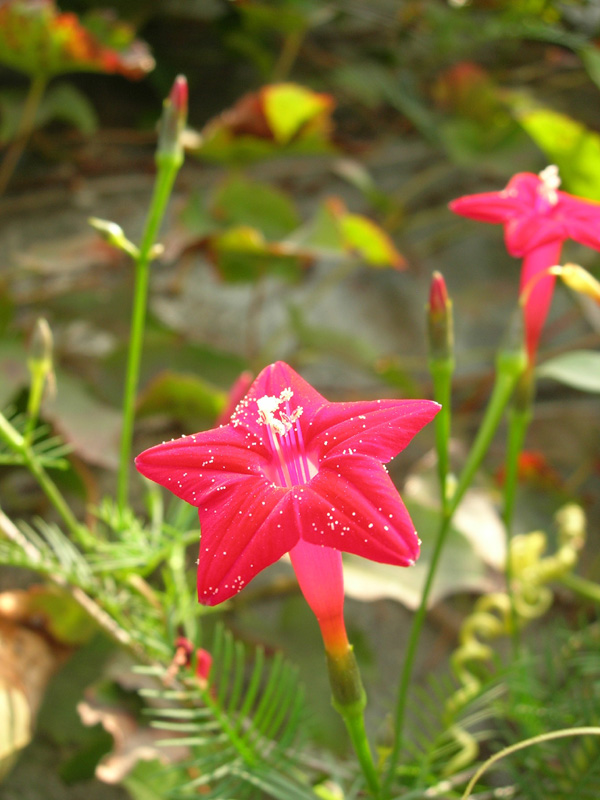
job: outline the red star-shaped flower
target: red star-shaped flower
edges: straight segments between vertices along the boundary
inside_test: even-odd
[[[520,293],[526,291],[525,310],[526,343],[530,359],[534,361],[541,332],[550,306],[555,278],[550,273],[532,282],[535,277],[560,261],[562,245],[568,238],[600,251],[600,204],[573,196],[558,190],[560,180],[556,166],[549,166],[538,175],[518,172],[509,182],[504,190],[461,197],[450,203],[450,209],[456,213],[479,221],[504,224],[506,248],[511,255],[523,259],[520,286]]]
[[[201,539],[198,566],[198,594],[200,602],[211,605],[230,598],[265,568],[289,552],[303,592],[319,621],[326,643],[338,637],[342,648],[343,584],[341,566],[341,550],[376,561],[403,566],[411,565],[419,554],[419,539],[406,509],[384,466],[435,416],[440,406],[428,400],[390,400],[330,403],[285,363],[278,362],[262,370],[226,425],[149,448],[135,460],[138,470],[199,509]]]

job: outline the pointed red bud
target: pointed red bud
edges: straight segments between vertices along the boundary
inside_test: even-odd
[[[203,648],[198,648],[196,651],[196,668],[195,673],[200,685],[204,688],[208,683],[213,661],[213,657],[208,651]]]
[[[429,299],[429,311],[433,314],[445,314],[447,310],[449,302],[449,298],[445,281],[443,276],[440,272],[435,271],[432,276]]]
[[[169,96],[169,100],[182,126],[186,124],[188,112],[188,85],[186,77],[182,75],[178,75],[175,80]]]
[[[453,350],[453,329],[452,302],[449,297],[445,281],[441,273],[433,272],[430,288],[429,301],[427,308],[428,324],[428,334],[431,357],[436,360],[442,360],[452,358]]]
[[[159,159],[163,158],[172,159],[180,166],[183,160],[183,150],[181,142],[181,137],[187,121],[188,103],[188,85],[185,76],[180,75],[175,80],[168,98],[163,102],[163,111],[160,123],[159,137],[157,155]]]

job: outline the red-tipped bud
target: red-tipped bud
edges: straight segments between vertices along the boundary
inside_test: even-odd
[[[202,688],[207,688],[213,661],[212,655],[206,650],[202,648],[198,648],[196,651],[196,668],[195,673],[199,683]]]
[[[429,342],[431,357],[437,360],[452,358],[453,350],[453,331],[452,302],[449,297],[445,281],[441,273],[433,272],[430,288],[429,301],[427,309]]]
[[[445,314],[449,303],[449,298],[445,281],[443,276],[440,272],[435,271],[432,276],[429,298],[429,311],[433,314]]]
[[[163,103],[163,111],[161,119],[157,154],[157,158],[173,159],[179,166],[183,159],[183,150],[181,142],[181,137],[187,121],[188,105],[188,85],[185,76],[180,75],[175,80],[169,96]]]
[[[187,121],[188,107],[188,85],[186,77],[179,74],[175,80],[169,96],[169,100],[183,127]]]

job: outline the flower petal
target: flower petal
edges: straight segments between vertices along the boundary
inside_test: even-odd
[[[344,597],[343,572],[341,553],[333,548],[317,546],[300,539],[290,553],[290,558],[301,590],[307,602],[318,620],[327,652],[331,654],[336,652],[341,653],[346,652],[349,646],[343,617]]]
[[[303,429],[307,422],[321,406],[325,405],[329,402],[284,362],[277,362],[262,370],[252,385],[247,395],[238,405],[231,419],[231,423],[235,426],[241,425],[254,433],[256,437],[261,438],[266,435],[264,425],[259,421],[256,401],[265,396],[272,396],[279,397],[284,389],[290,389],[292,393],[292,409],[302,405],[303,413],[299,420]]]
[[[407,446],[416,433],[432,420],[440,408],[439,404],[428,400],[378,400],[343,403],[329,403],[318,409],[311,421],[305,435],[306,447],[320,458],[353,452],[373,457],[385,464]]]
[[[563,219],[533,213],[529,213],[519,218],[509,221],[505,228],[505,242],[508,251],[512,256],[522,258],[533,251],[550,243],[557,243],[562,244],[569,236],[566,224]]]
[[[304,489],[301,511],[302,519],[301,535],[304,540],[361,556],[378,562],[407,566],[415,561],[419,553],[419,541],[412,522],[396,488],[383,467],[375,459],[354,454],[329,458],[321,466],[318,473]]]
[[[524,213],[533,207],[536,192],[540,182],[539,178],[531,173],[518,173],[511,179],[506,188],[500,191],[480,193],[461,197],[449,202],[449,208],[455,213],[479,221],[491,223],[504,223]]]
[[[559,191],[559,199],[557,207],[557,211],[564,220],[564,224],[569,237],[582,244],[596,250],[600,250],[600,203],[582,199]]]
[[[261,439],[254,437],[251,433],[228,426],[186,436],[158,445],[143,452],[135,460],[137,469],[148,478],[164,486],[178,496],[197,507],[205,494],[226,487],[236,478],[265,477],[264,471],[271,459]]]
[[[527,254],[523,261],[520,291],[528,293],[524,309],[526,345],[530,360],[534,362],[542,330],[551,304],[555,280],[554,276],[550,275],[545,276],[536,281],[536,276],[559,262],[562,245],[562,241],[554,241]]]
[[[295,517],[290,508],[290,490],[254,479],[239,481],[222,494],[216,491],[205,499],[199,509],[201,536],[197,577],[198,599],[205,604],[212,605],[222,602],[237,593],[261,571],[275,562],[294,547],[300,537]]]

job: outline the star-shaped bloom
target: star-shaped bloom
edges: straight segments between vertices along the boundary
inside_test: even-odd
[[[386,400],[333,403],[323,397],[286,364],[280,361],[262,370],[226,425],[146,449],[135,461],[139,471],[198,508],[201,528],[197,581],[199,601],[212,606],[233,596],[261,571],[289,552],[303,593],[318,618],[326,645],[347,647],[343,625],[343,586],[341,552],[353,553],[375,561],[402,566],[412,565],[419,553],[419,540],[406,508],[384,467],[439,410],[438,404],[427,400]]]
[[[519,292],[524,293],[526,344],[530,359],[534,361],[540,336],[551,302],[555,278],[552,274],[542,274],[560,261],[562,245],[568,238],[600,251],[600,204],[579,198],[558,190],[560,180],[556,166],[549,166],[538,175],[530,173],[517,173],[509,182],[504,190],[461,197],[450,203],[450,209],[456,213],[479,221],[503,224],[507,250],[513,256],[523,259]]]

